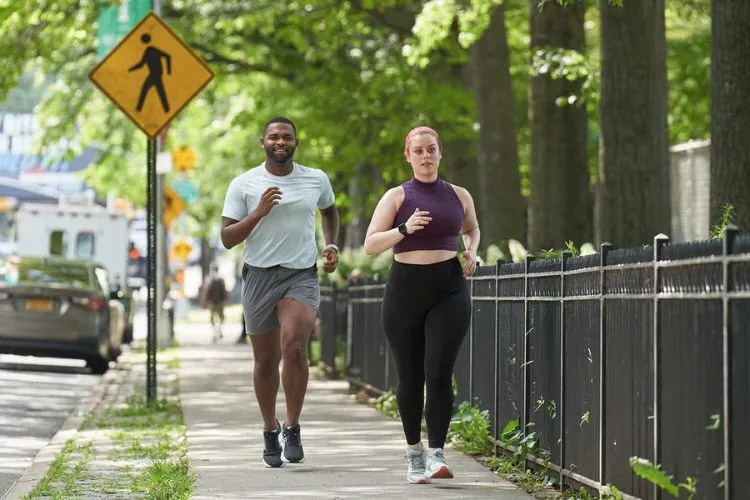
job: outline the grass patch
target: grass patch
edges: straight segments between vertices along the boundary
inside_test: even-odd
[[[155,461],[146,469],[145,473],[134,478],[131,487],[133,492],[144,493],[148,498],[159,499],[187,499],[191,496],[194,480],[190,472],[188,459],[184,457],[177,461],[165,461],[161,460]]]
[[[144,394],[138,392],[129,398],[124,406],[111,408],[101,411],[91,423],[92,429],[111,429],[109,435],[113,446],[108,458],[120,466],[117,478],[100,482],[96,490],[102,493],[138,493],[154,499],[181,499],[190,497],[195,479],[190,471],[186,451],[185,425],[180,404],[166,398],[159,399],[152,406],[148,405]]]
[[[157,347],[157,362],[163,362],[163,361],[172,359],[173,357],[177,357],[179,352],[179,343],[177,340],[173,339],[171,346],[165,347]],[[131,352],[136,355],[145,358],[146,354],[146,342],[144,338],[131,342]],[[139,357],[136,359],[140,360]]]
[[[179,358],[175,357],[173,358],[165,361],[164,364],[165,369],[170,370],[175,370],[179,369]]]
[[[54,500],[81,496],[81,484],[89,478],[89,466],[94,449],[92,443],[77,443],[74,436],[64,444],[63,448],[53,461],[46,475],[24,499],[34,499],[42,497],[48,497]]]
[[[113,397],[108,406],[104,403],[86,417],[77,434],[67,442],[52,464],[47,474],[26,499],[46,498],[57,499],[99,497],[105,495],[116,495],[123,498],[139,497],[154,499],[190,499],[195,481],[195,475],[191,473],[187,456],[186,428],[179,400],[179,380],[173,375],[180,364],[177,349],[165,350],[159,362],[165,372],[160,379],[159,394],[164,396],[148,405],[141,381],[136,378],[129,380],[130,386],[120,386],[118,399]],[[123,400],[128,390],[136,391]]]
[[[155,432],[162,429],[175,430],[184,425],[182,419],[182,412],[179,404],[163,398],[155,402],[151,407],[147,406],[145,395],[137,394],[128,398],[127,406],[120,408],[112,408],[105,410],[89,421],[88,426],[82,428],[105,429],[113,428],[123,430],[141,429]]]

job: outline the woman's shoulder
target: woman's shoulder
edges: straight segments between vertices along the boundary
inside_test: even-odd
[[[467,189],[458,185],[450,183],[447,183],[448,185],[452,187],[452,188],[456,194],[462,201],[471,199],[471,195]]]
[[[403,186],[399,185],[391,188],[387,190],[384,194],[382,198],[384,200],[392,203],[398,208],[403,203],[405,196],[405,192]]]
[[[471,194],[469,193],[468,189],[454,184],[448,183],[451,187],[455,193],[458,199],[462,205],[465,213],[469,206],[473,203]]]

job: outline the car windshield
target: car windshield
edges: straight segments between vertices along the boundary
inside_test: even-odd
[[[51,284],[65,286],[71,286],[81,288],[88,288],[91,286],[90,275],[87,268],[76,265],[38,261],[22,261],[19,263],[18,272],[18,284]]]

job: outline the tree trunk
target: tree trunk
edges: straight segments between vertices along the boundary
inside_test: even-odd
[[[341,229],[340,239],[345,247],[356,249],[363,246],[366,233],[376,203],[385,191],[381,171],[375,165],[361,164],[356,167],[356,172],[349,181],[347,190],[350,203],[348,210],[349,222]]]
[[[532,78],[531,83],[530,114],[531,136],[529,219],[529,250],[536,250],[563,247],[567,239],[579,244],[593,241],[593,200],[589,184],[587,137],[588,115],[580,100],[572,105],[559,106],[555,103],[558,97],[573,95],[580,96],[582,82],[551,78],[549,73]],[[534,0],[531,4],[531,54],[541,49],[570,49],[585,54],[584,14],[586,5],[581,0],[564,7],[545,0]],[[538,3],[546,3],[540,12]]]
[[[496,244],[504,248],[511,237],[525,244],[525,201],[521,193],[515,115],[515,106],[510,71],[510,58],[506,32],[504,7],[500,4],[493,12],[490,24],[483,35],[471,49],[471,60],[479,126],[478,191],[472,193],[477,209],[482,236],[482,248],[491,244]]]
[[[748,138],[750,121],[750,2],[712,0],[712,65],[711,160],[711,219],[714,223],[721,215],[723,205],[729,203],[735,207],[735,222],[744,231],[750,230],[750,142]]]
[[[342,236],[343,247],[350,248],[358,248],[361,244],[359,236],[367,229],[362,230],[364,209],[364,195],[362,187],[361,175],[362,165],[357,165],[355,175],[352,176],[347,185],[347,195],[349,199],[349,205],[347,211],[348,223],[343,227]]]
[[[601,154],[597,207],[599,214],[598,241],[606,240],[619,247],[630,247],[652,242],[655,235],[670,232],[669,170],[667,113],[666,44],[665,37],[664,0],[625,1],[623,7],[611,6],[609,0],[600,0],[601,16]]]
[[[443,157],[440,168],[441,174],[447,181],[465,188],[471,193],[475,201],[477,212],[480,208],[477,203],[478,179],[477,157],[473,137],[473,131],[453,128],[453,138],[443,140]],[[437,81],[452,82],[456,87],[457,91],[464,90],[465,98],[454,112],[463,117],[475,115],[473,96],[473,76],[471,65],[466,63],[446,62],[433,65],[434,70],[433,77]],[[442,126],[436,131],[441,135]],[[480,227],[482,224],[482,219],[480,215]],[[448,135],[443,132],[442,137]]]

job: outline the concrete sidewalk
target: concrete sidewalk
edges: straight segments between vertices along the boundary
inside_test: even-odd
[[[446,450],[448,461],[457,476],[451,480],[436,480],[427,485],[411,485],[406,482],[405,446],[400,422],[383,415],[373,408],[356,403],[347,393],[348,383],[311,379],[301,421],[305,460],[303,464],[289,464],[279,469],[268,469],[261,462],[263,445],[261,417],[252,389],[251,350],[250,345],[232,345],[231,338],[213,346],[181,341],[180,386],[181,401],[187,425],[188,453],[192,469],[197,475],[194,498],[213,499],[217,498],[252,499],[299,498],[334,499],[371,497],[396,498],[463,499],[489,498],[513,500],[532,498],[504,481],[472,459],[451,449]],[[284,397],[280,393],[276,412],[283,421]]]

